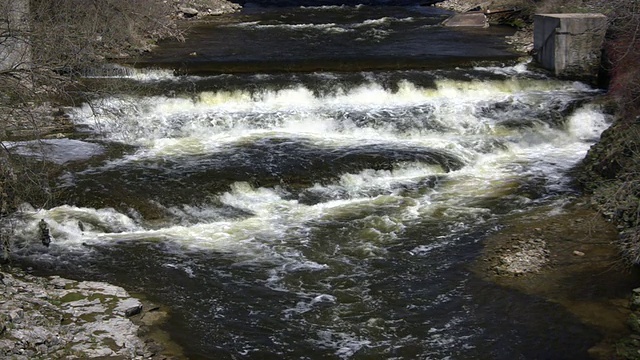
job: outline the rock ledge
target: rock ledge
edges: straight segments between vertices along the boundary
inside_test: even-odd
[[[58,358],[63,359],[108,358],[139,359],[167,359],[161,352],[162,348],[150,339],[144,340],[139,334],[144,325],[139,321],[134,321],[133,317],[140,318],[143,307],[142,301],[132,297],[122,288],[101,282],[81,281],[74,281],[55,276],[44,278],[32,276],[12,268],[9,272],[0,272],[0,358],[17,360]]]

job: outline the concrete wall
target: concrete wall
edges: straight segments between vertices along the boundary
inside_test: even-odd
[[[31,50],[29,44],[28,32],[29,28],[28,22],[29,10],[29,0],[0,0],[0,71],[9,69],[29,67],[31,59]]]
[[[601,55],[604,38],[607,28],[607,17],[601,14],[541,14],[534,17],[534,49],[538,63],[560,77],[596,80],[601,64]]]

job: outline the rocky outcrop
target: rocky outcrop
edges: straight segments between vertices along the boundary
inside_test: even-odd
[[[206,17],[204,16],[219,15],[236,12],[241,9],[241,5],[224,0],[173,0],[174,8],[178,17],[189,19]]]
[[[48,278],[42,278],[29,275],[12,268],[10,273],[0,271],[0,358],[20,360],[35,359],[76,359],[99,358],[144,359],[165,359],[160,347],[152,341],[143,339],[139,335],[142,325],[140,318],[146,314],[142,302],[132,297],[122,288],[101,282],[81,281],[74,281],[55,276]]]
[[[617,243],[626,262],[630,264],[640,265],[640,213],[637,208],[640,203],[640,181],[637,176],[640,172],[640,163],[637,158],[640,153],[640,116],[633,119],[619,119],[608,129],[603,133],[599,142],[592,146],[577,172],[577,177],[580,183],[587,192],[591,194],[592,203],[602,215],[616,225],[620,235]]]

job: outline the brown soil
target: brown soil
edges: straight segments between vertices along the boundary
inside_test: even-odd
[[[607,222],[589,206],[585,199],[579,199],[558,211],[548,207],[508,218],[505,229],[491,236],[487,241],[483,254],[474,266],[474,271],[485,279],[527,294],[539,296],[563,306],[586,324],[595,328],[603,334],[602,342],[589,351],[594,359],[610,359],[615,357],[615,343],[630,332],[626,323],[630,313],[629,304],[629,291],[639,283],[640,275],[637,271],[632,271],[621,262],[618,250],[612,243],[618,236],[615,226]]]

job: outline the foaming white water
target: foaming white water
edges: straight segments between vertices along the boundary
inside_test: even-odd
[[[173,70],[169,69],[137,68],[121,65],[111,64],[100,69],[96,69],[92,72],[85,75],[86,78],[108,78],[129,79],[144,82],[151,82],[171,80],[172,81],[183,81],[189,79],[193,80],[199,78],[195,76],[185,77],[176,77]]]
[[[47,210],[40,210],[22,211],[20,218],[21,225],[17,228],[15,235],[20,241],[20,246],[39,246],[39,220],[45,220],[49,226],[51,235],[53,239],[53,247],[76,248],[81,247],[87,240],[106,233],[117,234],[124,234],[141,230],[140,226],[130,217],[109,208],[102,209],[82,208],[65,205]]]
[[[372,26],[376,26],[393,23],[394,22],[413,22],[415,19],[412,17],[401,18],[385,17],[381,17],[383,18],[373,19],[369,19],[362,22],[361,23],[352,25],[353,27]]]
[[[175,243],[184,249],[205,249],[233,253],[257,260],[261,259],[274,260],[269,243],[297,233],[308,221],[338,219],[360,213],[372,213],[381,206],[398,206],[402,208],[416,205],[399,196],[367,196],[366,189],[358,190],[359,184],[367,183],[366,188],[379,187],[384,189],[394,183],[411,182],[439,172],[439,168],[419,166],[407,166],[397,171],[395,180],[391,172],[375,172],[365,171],[360,174],[346,174],[341,182],[353,193],[350,198],[311,205],[300,204],[297,200],[285,199],[286,193],[278,189],[254,188],[246,183],[235,183],[230,191],[219,195],[219,201],[223,204],[243,211],[250,215],[239,219],[225,220],[214,207],[187,207],[182,210],[168,209],[176,215],[184,219],[186,211],[191,219],[183,225],[159,227],[155,224],[148,227],[131,217],[111,209],[94,209],[63,206],[45,210],[24,212],[21,218],[23,223],[17,235],[25,243],[31,243],[38,238],[38,223],[42,218],[49,224],[54,238],[52,247],[77,248],[85,244],[93,245],[100,244],[106,245],[122,241],[166,241]],[[368,233],[363,239],[366,243],[377,237],[379,242],[402,231],[402,210],[393,218],[386,216],[369,218],[369,228],[378,234]],[[296,263],[309,261],[295,253]],[[374,247],[365,252],[375,257],[377,251]],[[324,188],[316,186],[320,191],[331,191],[331,186]],[[280,261],[288,262],[292,260],[285,256]]]
[[[442,129],[430,130],[429,123],[436,127],[444,126],[452,134],[486,134],[494,128],[491,122],[477,114],[478,106],[511,98],[519,102],[536,101],[528,98],[529,93],[548,93],[557,97],[584,90],[572,83],[553,81],[510,80],[491,82],[438,81],[438,89],[419,88],[407,81],[400,82],[397,91],[391,91],[374,83],[322,97],[315,96],[309,89],[302,87],[273,91],[260,91],[204,92],[195,97],[169,98],[161,97],[133,98],[107,98],[96,104],[76,109],[70,114],[76,123],[90,125],[109,139],[150,147],[171,145],[174,149],[183,138],[186,148],[199,141],[203,150],[208,150],[207,144],[219,144],[256,133],[302,134],[323,139],[351,137],[355,139],[371,138],[405,140],[419,140],[426,135],[440,133],[438,137],[446,137],[447,133],[442,134]],[[392,131],[393,121],[383,123],[375,121],[377,117],[394,116],[405,122],[411,121],[409,130],[402,133]],[[351,114],[366,121],[355,124]]]
[[[307,29],[321,30],[322,29],[332,28],[337,25],[334,23],[323,23],[319,24],[313,23],[308,23],[304,24],[257,24],[253,26],[260,29],[278,28],[282,28],[294,30]]]
[[[253,21],[251,22],[245,22],[234,24],[226,24],[225,27],[234,27],[254,29],[258,30],[281,29],[293,31],[320,31],[326,33],[341,33],[354,31],[349,27],[340,25],[333,23],[314,23],[292,24],[280,23],[282,24],[263,24],[257,21]]]
[[[330,151],[346,146],[373,144],[395,149],[436,149],[463,159],[464,167],[447,173],[442,167],[411,161],[399,161],[389,170],[366,169],[337,175],[337,182],[314,185],[304,191],[321,201],[304,204],[280,188],[255,188],[244,182],[234,183],[230,191],[217,195],[219,203],[249,215],[228,220],[216,207],[170,208],[167,212],[179,220],[163,228],[144,226],[121,232],[106,231],[81,237],[71,232],[72,243],[154,240],[174,242],[187,249],[206,249],[238,254],[250,259],[266,259],[286,264],[314,263],[297,251],[289,252],[282,249],[284,239],[300,237],[312,222],[341,222],[359,218],[362,228],[352,234],[354,252],[363,257],[376,257],[385,253],[385,244],[401,237],[406,223],[426,219],[450,221],[453,230],[490,219],[492,211],[485,203],[507,196],[515,203],[524,204],[532,200],[515,194],[523,181],[542,179],[548,190],[562,190],[566,185],[565,171],[582,158],[591,143],[608,124],[598,107],[587,106],[576,111],[562,124],[539,124],[507,127],[491,111],[497,102],[509,113],[510,107],[526,116],[522,108],[538,111],[552,101],[562,103],[591,90],[578,83],[512,79],[500,81],[476,82],[438,81],[435,89],[417,87],[409,81],[400,82],[394,92],[374,83],[321,96],[302,86],[278,91],[204,92],[188,98],[107,98],[95,113],[88,106],[76,109],[72,116],[75,122],[96,125],[107,138],[143,146],[141,150],[124,161],[212,153],[230,144],[250,144],[265,137],[289,140],[302,138],[317,147]],[[416,254],[430,251],[417,247]]]
[[[580,140],[587,141],[593,141],[598,139],[600,135],[611,123],[598,107],[594,105],[588,105],[577,110],[576,112],[569,116],[567,123],[567,131],[573,136]]]
[[[481,66],[474,67],[475,70],[491,72],[496,74],[513,76],[516,75],[529,75],[534,73],[528,69],[528,67],[532,60],[528,59],[528,60],[524,61],[512,66],[503,66],[497,67],[499,66],[479,67]]]

